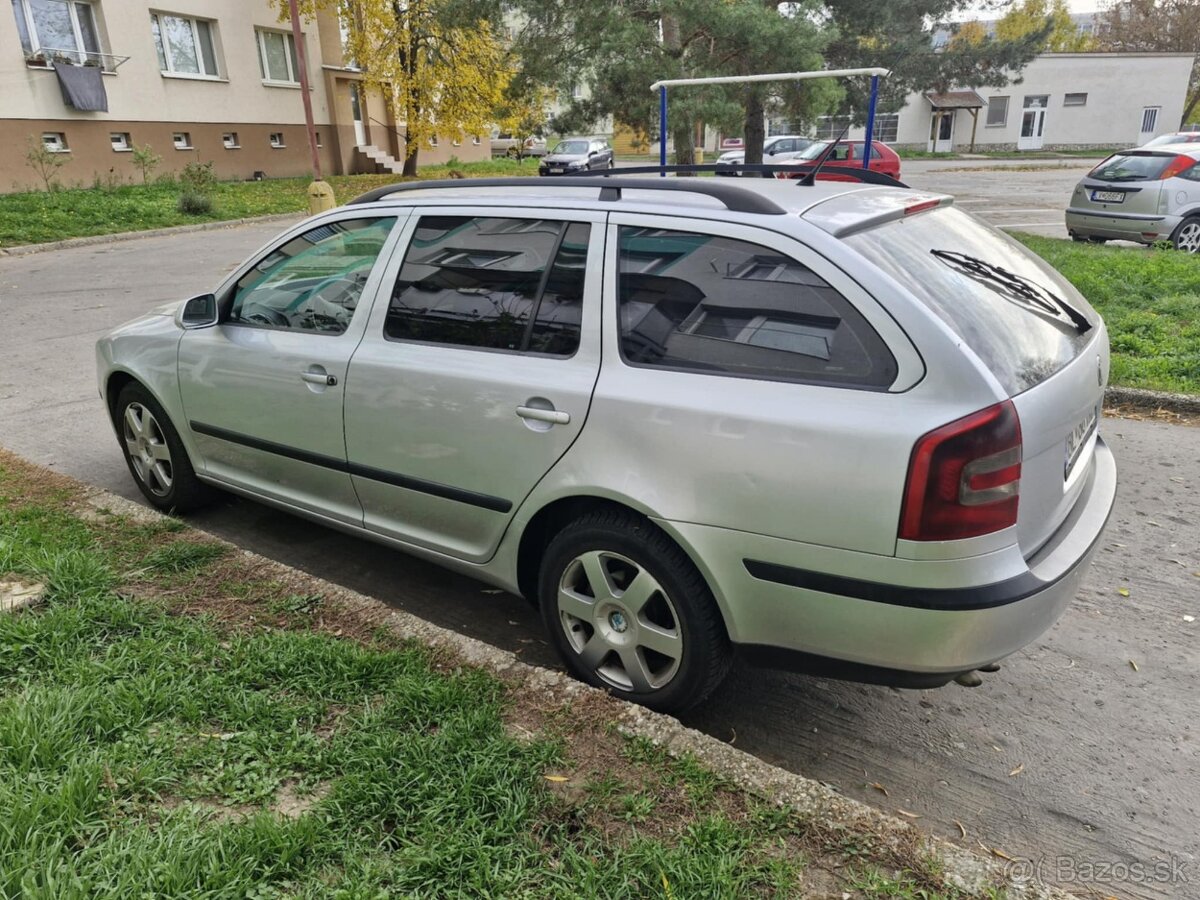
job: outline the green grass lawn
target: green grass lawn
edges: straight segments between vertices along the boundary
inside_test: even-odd
[[[0,897],[343,897],[668,898],[773,896],[956,897],[912,830],[912,846],[901,850],[870,833],[806,820],[725,784],[690,758],[673,759],[647,742],[623,738],[609,726],[613,703],[602,696],[571,700],[534,696],[439,652],[404,644],[319,594],[268,579],[237,554],[170,519],[147,524],[86,505],[78,485],[0,453],[0,577],[45,583],[43,604],[0,620]]]
[[[127,185],[110,188],[74,188],[51,192],[34,192],[0,195],[0,248],[65,239],[281,213],[308,213],[307,189],[312,179],[298,178],[240,182],[219,182],[213,192],[213,212],[198,216],[185,215],[175,208],[181,189],[173,180],[143,185]],[[498,160],[459,164],[452,169],[468,176],[534,175],[537,171],[537,160]],[[333,176],[328,179],[339,203],[345,203],[368,189],[402,180],[396,175]],[[448,178],[451,166],[422,166],[420,179]]]
[[[1107,247],[1023,234],[1013,235],[1063,273],[1103,316],[1109,329],[1112,360],[1110,383],[1121,386],[1195,394],[1200,393],[1200,258],[1171,250]]]

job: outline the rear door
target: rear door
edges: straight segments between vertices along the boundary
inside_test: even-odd
[[[285,237],[237,275],[220,299],[224,314],[219,326],[185,331],[178,348],[179,381],[184,409],[206,472],[228,484],[349,523],[361,524],[361,509],[348,476],[342,422],[347,364],[364,330],[369,302],[379,286],[381,264],[393,247],[396,215],[374,215],[362,207]]]
[[[517,506],[578,437],[587,417],[600,362],[600,306],[604,213],[506,209],[493,214],[464,206],[417,209],[405,230],[406,251],[393,262],[361,343],[350,366],[345,421],[349,470],[370,530],[463,559],[481,561],[490,558]]]

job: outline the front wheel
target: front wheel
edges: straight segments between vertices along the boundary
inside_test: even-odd
[[[1200,217],[1193,216],[1183,220],[1171,236],[1171,242],[1175,249],[1190,253],[1197,253],[1200,249]]]
[[[115,409],[116,425],[125,459],[136,484],[149,502],[162,511],[186,512],[204,505],[212,499],[214,491],[198,480],[178,434],[161,405],[142,385],[134,382],[125,386],[119,393]]]
[[[548,545],[541,564],[539,591],[543,618],[553,643],[574,676],[624,698],[661,711],[678,712],[699,704],[718,686],[728,671],[732,652],[717,605],[705,581],[681,549],[654,525],[632,514],[610,511],[587,515],[564,528]]]

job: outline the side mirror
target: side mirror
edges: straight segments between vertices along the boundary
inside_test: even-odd
[[[776,155],[776,150],[775,148],[771,148],[767,150],[767,155],[771,156]]]
[[[184,303],[178,317],[179,324],[186,329],[195,329],[209,327],[217,324],[219,317],[218,305],[215,295],[210,293],[193,297]]]

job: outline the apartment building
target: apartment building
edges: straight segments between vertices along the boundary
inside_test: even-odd
[[[960,89],[911,93],[901,110],[877,115],[875,138],[896,146],[938,152],[977,150],[1076,150],[1139,145],[1162,133],[1180,128],[1194,55],[1182,53],[1048,53],[1037,55],[1021,72],[1020,80],[1002,88]],[[844,119],[828,118],[816,129],[824,138],[841,129]],[[851,137],[862,139],[862,127],[851,129]]]
[[[163,159],[158,172],[177,171],[190,161],[212,161],[219,177],[227,179],[298,176],[312,173],[292,30],[267,0],[166,0],[160,5],[138,0],[10,0],[11,13],[0,14],[0,191],[38,186],[38,177],[25,161],[31,140],[70,158],[59,174],[62,183],[90,185],[95,179],[140,180],[132,159],[133,147],[150,145]],[[332,13],[323,13],[303,26],[312,104],[324,174],[398,170],[404,154],[404,130],[378,92],[362,90],[360,71],[344,63],[340,25]],[[421,153],[421,162],[488,158],[488,141],[479,138],[431,140]]]

